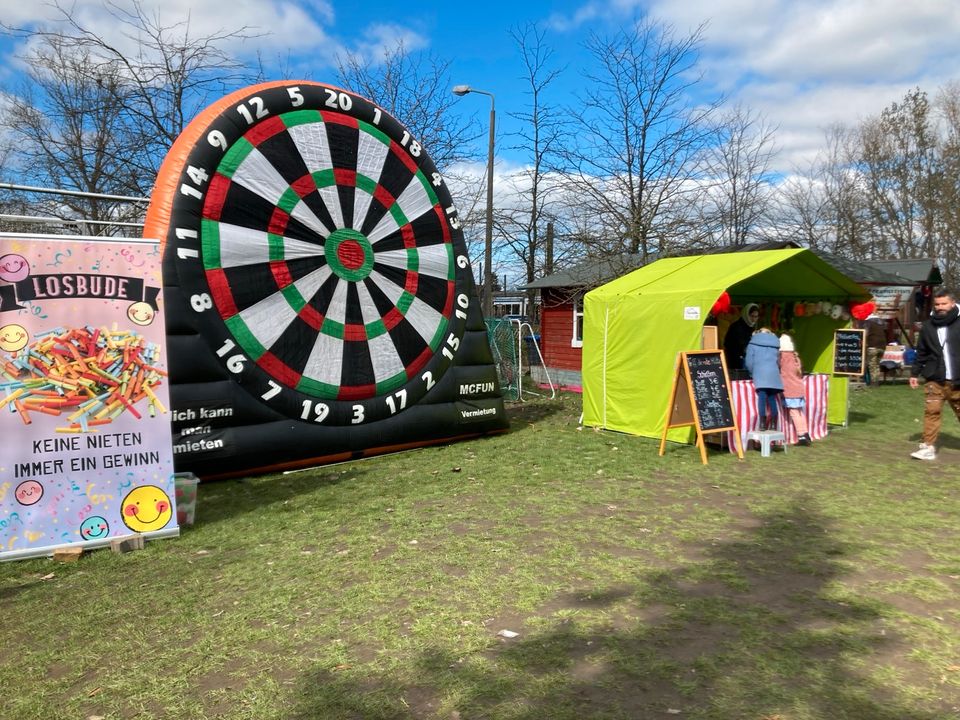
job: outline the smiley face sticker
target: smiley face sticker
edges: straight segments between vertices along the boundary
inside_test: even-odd
[[[9,352],[15,352],[20,350],[27,345],[30,336],[27,330],[22,326],[15,323],[0,326],[0,349]]]
[[[141,301],[131,304],[127,310],[127,315],[130,320],[136,324],[142,326],[148,325],[153,322],[156,312],[150,304]]]
[[[40,482],[33,480],[28,480],[19,484],[15,490],[14,494],[17,501],[22,505],[29,506],[38,502],[43,497],[44,489]]]
[[[102,539],[108,536],[110,531],[108,522],[101,516],[90,516],[83,520],[80,526],[80,535],[83,540],[95,540]]]
[[[123,522],[127,527],[135,532],[147,532],[161,529],[169,522],[172,516],[172,504],[167,494],[158,487],[151,485],[145,485],[133,489],[123,500],[121,504]]]
[[[18,282],[25,279],[30,274],[30,266],[27,260],[23,256],[13,253],[0,256],[0,280],[12,283]]]

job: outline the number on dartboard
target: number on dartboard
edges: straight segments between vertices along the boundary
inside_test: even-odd
[[[229,371],[235,374],[239,374],[243,369],[243,364],[247,359],[245,355],[239,353],[233,355],[226,359],[225,363]],[[235,343],[228,338],[216,353],[221,359],[236,347]]]
[[[305,399],[302,403],[301,419],[306,420],[311,420],[316,423],[321,423],[328,417],[330,409],[327,404],[320,402],[313,402]]]
[[[213,302],[211,296],[207,293],[199,293],[191,296],[190,303],[192,308],[197,312],[203,312],[212,308],[213,306]]]
[[[365,413],[363,405],[353,405],[353,416],[351,420],[351,424],[359,424],[363,422],[365,418]]]
[[[421,375],[421,379],[425,381],[426,387],[427,392],[435,385],[435,381],[431,372],[427,371]]]
[[[221,131],[213,130],[207,134],[207,140],[209,144],[220,149],[225,152],[228,148],[228,145],[226,137]]]
[[[272,380],[268,380],[269,389],[261,395],[261,398],[265,400],[269,400],[279,394],[282,390],[281,386]]]
[[[466,294],[459,294],[457,297],[457,303],[458,307],[455,310],[455,316],[461,319],[466,319],[467,315],[466,311],[469,305],[469,300]]]
[[[190,185],[185,184],[181,184],[180,190],[183,195],[187,196],[192,197],[199,200],[203,198],[203,194],[196,188]]]
[[[326,89],[327,99],[325,103],[326,107],[337,109],[347,112],[352,108],[352,99],[348,94],[341,92],[337,92],[329,88]]]
[[[269,113],[265,106],[264,101],[258,96],[254,96],[247,101],[247,104],[242,104],[237,106],[236,110],[244,119],[248,125],[253,125],[255,121],[265,118]],[[255,111],[251,114],[251,108]]]
[[[395,414],[399,410],[405,409],[407,396],[406,390],[401,389],[401,390],[394,394],[386,397],[386,404],[388,405],[391,414]],[[399,408],[395,399],[395,398],[399,401]]]
[[[449,217],[449,221],[452,228],[456,229],[460,229],[461,225],[457,212],[456,208],[453,206],[451,206],[446,209],[446,212]]]
[[[187,175],[195,185],[200,186],[204,184],[209,178],[208,173],[202,168],[191,165],[187,167]]]
[[[442,350],[442,354],[450,360],[454,360],[454,354],[460,346],[460,338],[453,333],[450,333]]]
[[[305,101],[299,87],[295,86],[287,89],[287,92],[290,98],[292,107],[298,107],[304,104]]]

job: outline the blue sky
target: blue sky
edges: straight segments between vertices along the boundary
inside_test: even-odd
[[[334,56],[345,50],[375,54],[377,48],[403,40],[407,47],[428,50],[452,62],[451,83],[464,83],[493,92],[497,102],[499,134],[516,128],[508,113],[523,110],[525,86],[516,46],[509,36],[510,29],[527,22],[537,22],[547,31],[545,42],[554,49],[556,65],[567,69],[556,87],[556,102],[574,104],[583,81],[579,71],[587,60],[581,44],[587,33],[608,34],[645,12],[674,26],[680,34],[707,22],[701,59],[704,92],[721,93],[763,115],[771,125],[778,126],[778,169],[784,171],[811,158],[821,144],[824,128],[835,122],[852,123],[885,107],[916,85],[932,94],[947,81],[960,77],[960,3],[953,0],[697,0],[575,0],[547,3],[488,0],[478,3],[398,3],[379,0],[344,2],[340,0],[142,0],[142,6],[169,24],[189,18],[198,35],[246,24],[267,34],[231,49],[240,56],[261,52],[268,75],[285,61],[310,80],[334,81]],[[51,16],[50,6],[21,0],[0,0],[0,21],[27,27]],[[103,0],[70,0],[86,23],[108,35],[114,30],[103,11]],[[459,102],[485,124],[490,100],[478,95],[462,98]],[[522,162],[500,142],[498,168]],[[16,73],[16,64],[3,63],[5,74]],[[5,54],[12,50],[9,41],[0,45]]]

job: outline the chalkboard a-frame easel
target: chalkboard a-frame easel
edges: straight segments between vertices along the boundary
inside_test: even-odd
[[[852,375],[856,376],[863,375],[865,370],[865,341],[866,329],[841,328],[834,331],[834,352],[833,375]]]
[[[732,406],[730,385],[723,352],[716,350],[679,352],[676,363],[673,383],[658,455],[664,454],[669,429],[694,425],[697,437],[696,444],[700,452],[702,463],[708,464],[704,439],[705,434],[733,431],[734,440],[738,456],[742,461],[743,449]]]

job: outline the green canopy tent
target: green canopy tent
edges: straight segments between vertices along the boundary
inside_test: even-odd
[[[658,439],[662,435],[678,351],[700,350],[703,325],[720,294],[727,291],[736,306],[749,302],[782,303],[802,301],[861,302],[869,299],[869,292],[806,249],[790,249],[667,258],[653,263],[599,287],[585,295],[582,368],[584,424]],[[831,372],[833,331],[850,323],[821,314],[793,318],[791,331],[806,372]],[[848,377],[831,377],[829,391],[828,423],[846,424]],[[692,428],[672,429],[667,437],[672,441],[692,442]]]

